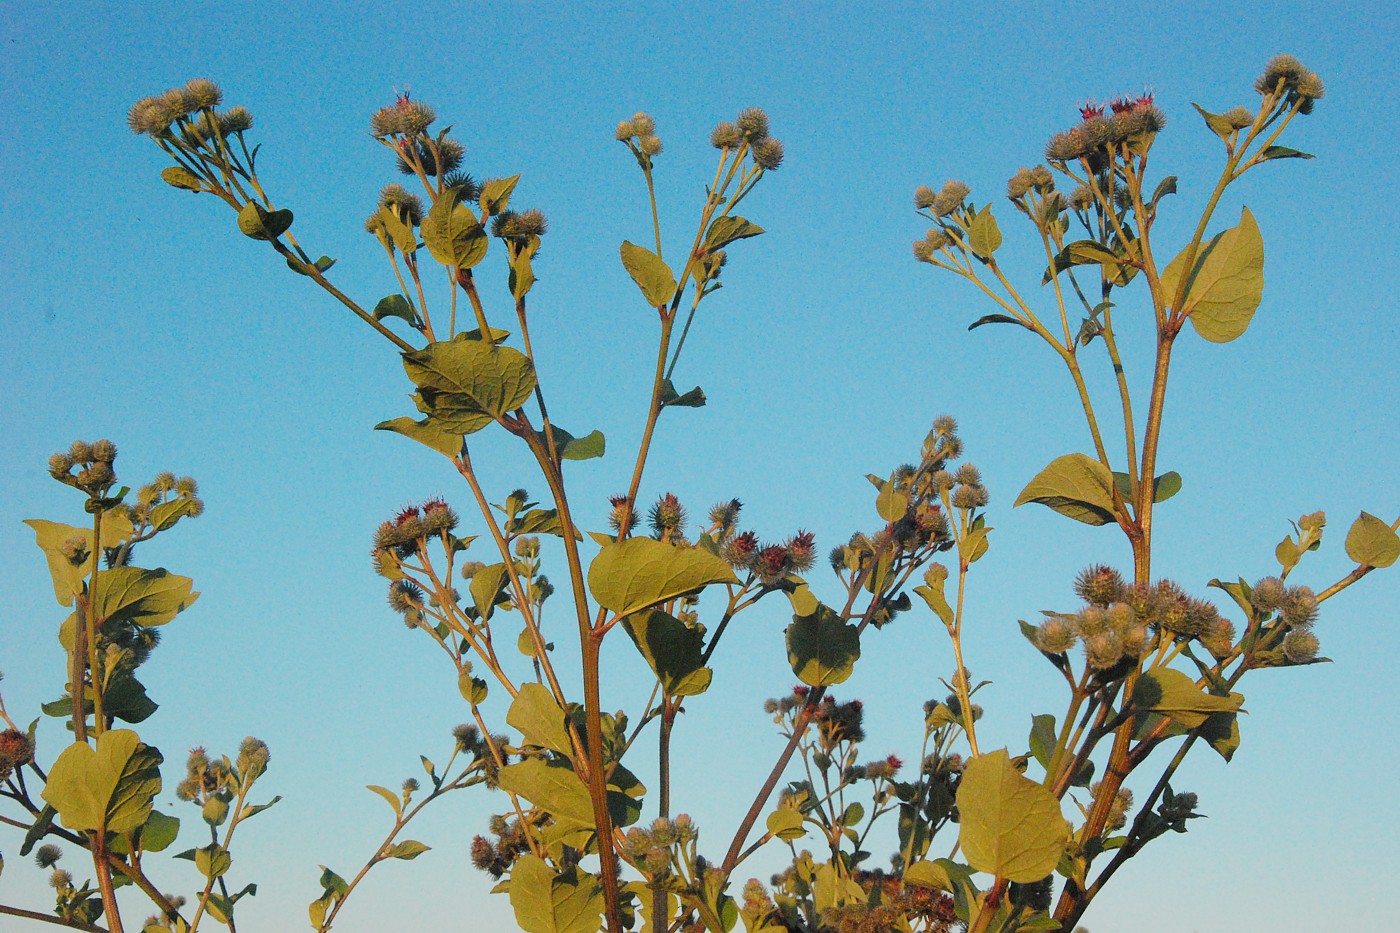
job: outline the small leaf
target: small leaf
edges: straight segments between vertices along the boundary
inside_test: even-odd
[[[450,458],[454,458],[461,453],[464,439],[462,435],[443,428],[429,418],[418,421],[408,417],[401,417],[376,424],[374,430],[391,431],[416,441],[437,451]]]
[[[969,245],[975,253],[985,259],[990,259],[994,253],[1002,245],[1002,235],[990,207],[986,206],[975,216],[970,225],[968,239]]]
[[[860,654],[858,627],[843,620],[835,611],[819,603],[816,613],[806,616],[796,616],[785,632],[786,643],[790,665],[800,681],[809,686],[829,686],[841,683],[848,679]]]
[[[766,822],[768,832],[778,839],[785,841],[793,841],[803,837],[806,833],[803,815],[798,810],[790,809],[779,809],[770,814]]]
[[[1261,161],[1292,158],[1305,159],[1314,159],[1315,155],[1295,149],[1282,146],[1273,145],[1264,149],[1258,156]]]
[[[430,847],[416,840],[406,840],[384,848],[382,854],[383,858],[392,858],[404,860],[412,860],[430,849]]]
[[[374,320],[382,320],[386,317],[395,317],[403,319],[411,325],[417,325],[418,317],[413,307],[402,294],[391,294],[381,299],[376,305],[372,313]]]
[[[664,379],[660,396],[661,407],[687,407],[694,408],[703,407],[707,400],[705,394],[699,385],[682,394],[678,394],[670,379]]]
[[[1029,750],[1032,755],[1042,767],[1048,771],[1054,751],[1058,741],[1055,716],[1050,714],[1033,715],[1032,727],[1029,737]]]
[[[432,257],[444,266],[469,269],[479,264],[486,255],[489,245],[489,237],[475,213],[461,201],[461,189],[451,189],[439,197],[424,219],[421,227],[424,243]]]
[[[1168,175],[1161,180],[1156,187],[1150,199],[1149,206],[1155,208],[1160,200],[1166,195],[1175,194],[1177,191],[1177,177]]]
[[[742,217],[728,215],[717,219],[711,224],[704,243],[704,248],[711,252],[718,250],[739,239],[754,237],[763,234],[765,230]]]
[[[588,587],[600,606],[622,617],[714,583],[738,583],[732,569],[725,561],[703,549],[676,546],[649,538],[631,538],[619,543],[606,543],[589,566]]]
[[[161,171],[161,177],[167,184],[180,189],[198,192],[206,190],[202,180],[198,175],[181,166],[171,166]]]
[[[470,593],[479,616],[483,622],[489,620],[496,605],[504,601],[503,597],[509,579],[508,569],[504,563],[497,563],[482,568],[473,575],[469,584]]]
[[[651,306],[658,307],[668,304],[675,295],[677,283],[670,267],[653,252],[628,241],[624,241],[620,248],[622,263]]]
[[[569,823],[576,828],[594,828],[594,818],[591,800],[587,789],[568,765],[557,761],[548,761],[538,758],[528,758],[516,764],[509,765],[499,771],[499,787],[522,797],[538,808],[548,811],[556,821]]]
[[[267,211],[255,202],[249,202],[240,210],[237,221],[240,231],[251,238],[264,241],[274,240],[289,229],[293,222],[293,213],[289,210]]]
[[[1028,324],[1009,315],[997,313],[985,315],[969,325],[968,330],[970,331],[987,324],[996,323],[1007,323],[1021,326],[1033,330]]]
[[[1082,454],[1074,453],[1057,458],[1039,473],[1023,490],[1013,505],[1017,506],[1030,502],[1037,502],[1078,521],[1092,525],[1104,525],[1114,521],[1112,490],[1114,482],[1111,472],[1098,461]]]
[[[555,440],[556,449],[560,459],[579,461],[603,457],[606,449],[606,441],[602,432],[596,429],[585,436],[576,437],[555,424],[552,428]]]
[[[1358,564],[1378,568],[1385,568],[1393,565],[1400,556],[1400,537],[1388,524],[1378,517],[1363,511],[1351,527],[1346,538],[1345,547],[1347,555]]]
[[[226,874],[231,866],[232,857],[228,851],[216,843],[211,844],[194,850],[194,860],[199,871],[207,878],[211,880],[216,879]]]
[[[371,784],[372,785],[366,785],[368,789],[374,792],[386,800],[393,809],[397,817],[401,815],[403,803],[401,796],[397,794],[385,787]]]
[[[1056,869],[1069,837],[1070,827],[1061,813],[1059,802],[1048,789],[1022,775],[1014,766],[1005,749],[975,757],[967,762],[957,792],[961,847],[970,867],[1019,883],[1037,883]]]
[[[1209,128],[1224,141],[1228,141],[1236,131],[1230,122],[1222,116],[1208,111],[1193,102],[1192,105],[1202,117]]]
[[[483,183],[479,203],[484,213],[495,215],[504,212],[508,207],[509,199],[521,176],[517,174],[506,178],[491,179]]]

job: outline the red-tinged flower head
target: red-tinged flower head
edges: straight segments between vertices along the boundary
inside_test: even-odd
[[[810,569],[815,562],[815,539],[812,533],[805,531],[799,531],[786,545],[791,563],[792,569],[798,572],[804,572]]]
[[[747,531],[733,537],[722,546],[721,555],[726,561],[736,568],[745,569],[752,566],[757,555],[759,547],[759,542],[756,534],[751,531]]]
[[[770,545],[760,549],[754,564],[754,571],[765,585],[774,583],[784,576],[790,565],[790,555],[788,549],[780,545]]]
[[[904,765],[901,759],[895,755],[891,754],[885,760],[885,762],[892,770],[897,772]]]
[[[1096,117],[1104,116],[1105,108],[1104,104],[1091,101],[1087,101],[1079,107],[1082,119],[1087,120]]]

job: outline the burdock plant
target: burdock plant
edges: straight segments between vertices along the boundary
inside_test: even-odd
[[[1261,163],[1308,156],[1278,141],[1323,95],[1322,81],[1286,55],[1268,63],[1255,108],[1199,113],[1224,146],[1225,166],[1189,241],[1170,252],[1152,233],[1177,179],[1149,180],[1148,157],[1167,120],[1149,94],[1081,107],[1079,122],[1048,141],[1044,164],[1015,171],[1005,193],[1043,248],[1049,303],[1021,292],[996,257],[1004,239],[995,214],[960,180],[917,188],[914,205],[931,224],[914,257],[965,279],[996,307],[972,325],[1013,324],[1048,344],[1069,371],[1093,448],[1052,461],[1016,498],[1126,535],[1133,566],[1090,565],[1072,583],[1080,602],[1020,628],[1066,683],[1064,711],[1036,716],[1026,745],[1008,749],[979,730],[984,682],[975,682],[963,646],[970,571],[990,547],[990,494],[949,416],[938,418],[906,463],[875,476],[871,522],[825,553],[835,584],[808,585],[821,556],[811,533],[763,534],[746,527],[738,498],[695,510],[678,494],[639,498],[658,423],[706,403],[700,387],[680,391],[673,380],[701,304],[721,286],[730,251],[765,231],[738,211],[785,157],[763,111],[749,108],[710,133],[717,155],[687,243],[664,243],[655,177],[666,151],[653,116],[635,113],[613,131],[642,172],[652,223],[645,245],[623,240],[618,255],[655,324],[651,389],[638,413],[645,427],[611,498],[580,508],[569,496],[568,463],[605,455],[602,432],[566,429],[568,401],[551,400],[532,351],[530,305],[547,217],[519,206],[519,176],[479,179],[465,171],[467,151],[427,104],[403,93],[369,118],[398,178],[369,199],[363,229],[383,247],[389,295],[363,304],[331,282],[333,260],[308,251],[258,175],[251,117],[206,80],[136,103],[129,123],[169,157],[165,182],[225,202],[244,236],[263,243],[395,347],[418,410],[377,424],[444,456],[464,481],[460,498],[435,498],[387,515],[367,541],[391,612],[441,654],[465,704],[444,765],[423,758],[427,781],[370,787],[393,811],[386,838],[349,877],[323,867],[309,923],[325,932],[375,865],[428,850],[400,834],[425,807],[452,791],[485,783],[502,803],[470,845],[471,864],[496,880],[528,933],[658,930],[839,931],[1071,931],[1111,877],[1149,842],[1199,817],[1197,795],[1172,788],[1186,754],[1202,743],[1229,760],[1239,745],[1240,680],[1251,670],[1322,662],[1316,630],[1320,604],[1400,555],[1396,526],[1363,512],[1346,537],[1352,572],[1317,590],[1293,578],[1303,557],[1322,543],[1324,515],[1303,515],[1275,551],[1279,569],[1213,581],[1225,611],[1198,584],[1153,577],[1153,509],[1183,488],[1157,461],[1173,349],[1187,322],[1207,341],[1232,341],[1245,331],[1263,294],[1263,241],[1253,216],[1209,236],[1224,190]],[[100,442],[54,456],[52,475],[86,494],[92,529],[34,523],[65,606],[70,693],[47,711],[70,718],[75,740],[46,773],[36,761],[32,729],[4,732],[0,765],[29,849],[51,835],[92,852],[97,889],[56,868],[60,924],[119,930],[114,878],[131,879],[158,907],[145,929],[191,931],[210,919],[233,928],[236,895],[226,885],[232,828],[259,810],[246,796],[269,762],[266,746],[249,739],[233,760],[193,751],[176,795],[199,809],[211,841],[188,852],[208,881],[190,900],[159,893],[141,857],[171,843],[179,824],[151,808],[162,757],[113,720],[140,721],[134,671],[154,627],[188,604],[188,580],[129,567],[131,545],[197,511],[193,482],[160,478],[129,501]],[[687,705],[704,702],[723,635],[738,615],[768,598],[791,604],[784,644],[797,684],[764,705],[787,742],[734,824],[711,845],[671,793],[671,752]],[[831,692],[850,677],[865,637],[914,609],[916,596],[949,636],[951,664],[925,670],[924,742],[904,755],[866,756],[863,704]],[[655,676],[642,708],[604,713],[601,646],[609,635],[632,642]],[[1156,359],[1146,405],[1128,392],[1114,312],[1147,304],[1156,323]],[[484,443],[521,444],[534,465],[509,491],[487,488],[471,456]],[[1102,352],[1116,374],[1123,440],[1110,443],[1082,370]],[[760,848],[787,845],[791,862],[767,884],[735,874]],[[483,293],[475,271],[490,260],[503,266],[504,294]],[[894,830],[888,862],[873,864],[876,823]],[[633,771],[638,755],[655,755],[656,786],[649,791]],[[576,665],[582,696],[564,691],[561,665]],[[39,864],[53,870],[58,857],[46,844]],[[24,781],[45,784],[41,808]],[[1135,795],[1127,779],[1152,765]],[[566,620],[545,629],[546,609]]]

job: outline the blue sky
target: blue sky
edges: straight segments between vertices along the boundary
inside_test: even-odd
[[[1382,4],[1169,4],[1129,13],[1111,4],[424,4],[7,4],[1,33],[0,238],[7,274],[0,281],[0,477],[0,659],[7,705],[18,720],[63,690],[56,606],[24,517],[78,521],[77,497],[45,476],[45,458],[77,437],[117,440],[124,479],[170,469],[199,478],[208,513],[154,546],[145,558],[194,577],[204,598],[172,626],[143,678],[163,708],[140,732],[167,753],[171,789],[188,746],[230,751],[250,732],[273,747],[266,787],[286,800],[240,832],[233,876],[261,887],[242,909],[246,932],[298,928],[321,863],[352,872],[381,837],[386,814],[364,783],[396,784],[448,748],[448,729],[466,716],[449,670],[391,616],[366,557],[373,526],[402,504],[443,493],[466,509],[465,492],[439,457],[369,426],[411,410],[393,349],[239,233],[225,207],[162,185],[159,153],[123,125],[131,101],[204,74],[256,115],[261,170],[310,250],[338,257],[334,280],[369,304],[395,288],[360,220],[394,169],[366,133],[368,115],[406,87],[454,124],[479,175],[524,174],[515,199],[550,214],[531,326],[556,418],[608,434],[609,456],[572,467],[575,508],[600,528],[606,495],[624,489],[644,411],[655,327],[616,259],[618,241],[650,236],[641,178],[611,128],[639,108],[653,113],[667,148],[657,169],[665,230],[674,241],[688,235],[713,166],[707,131],[745,106],[766,107],[788,159],[745,205],[769,235],[738,244],[677,369],[677,382],[706,388],[708,407],[666,413],[642,497],[673,490],[695,511],[730,495],[745,500],[748,523],[771,538],[809,527],[824,550],[876,520],[866,479],[913,457],[932,417],[952,412],[992,492],[993,547],[972,578],[969,667],[995,684],[982,696],[993,741],[1023,751],[1031,714],[1063,709],[1060,685],[1015,630],[1040,609],[1071,607],[1070,578],[1089,561],[1127,562],[1119,537],[1010,502],[1044,462],[1089,444],[1059,364],[1027,335],[965,326],[988,309],[958,281],[912,262],[907,245],[924,231],[909,202],[914,186],[959,176],[985,201],[1090,99],[1151,88],[1171,121],[1154,149],[1154,167],[1182,178],[1157,235],[1179,243],[1213,183],[1221,153],[1188,104],[1219,110],[1257,100],[1249,86],[1270,54],[1290,50],[1326,79],[1329,94],[1290,139],[1318,159],[1263,166],[1230,191],[1218,216],[1254,211],[1267,245],[1265,301],[1246,337],[1224,346],[1182,339],[1161,463],[1185,476],[1184,492],[1159,510],[1158,568],[1200,594],[1212,576],[1264,576],[1291,518],[1325,508],[1330,537],[1298,577],[1321,588],[1348,570],[1341,538],[1360,509],[1393,520],[1400,509],[1394,198],[1396,12]],[[1228,767],[1212,756],[1193,759],[1180,778],[1211,818],[1156,844],[1122,873],[1089,917],[1095,932],[1380,928],[1392,915],[1386,891],[1400,867],[1400,814],[1392,798],[1400,573],[1376,574],[1328,605],[1318,631],[1333,665],[1250,675],[1241,751]],[[700,820],[703,847],[719,851],[779,744],[759,704],[792,682],[782,649],[783,605],[756,610],[719,650],[714,685],[681,720],[678,806]],[[380,867],[335,929],[503,927],[509,907],[466,862],[466,846],[497,801],[481,793],[444,802],[412,834],[435,848],[415,863]],[[839,695],[868,701],[871,754],[915,755],[920,705],[953,664],[928,614],[912,613],[865,640],[863,661]],[[637,708],[651,685],[627,642],[609,642],[605,705]],[[489,489],[502,498],[527,467],[503,436],[489,431],[475,447]],[[4,903],[46,903],[41,874],[13,857],[0,883]],[[163,886],[192,888],[194,871],[177,862]],[[47,724],[41,753],[51,760],[65,733]],[[504,271],[489,261],[483,274],[500,304]],[[1145,372],[1143,352],[1128,352],[1129,373]]]

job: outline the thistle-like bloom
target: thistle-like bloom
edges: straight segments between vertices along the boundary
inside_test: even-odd
[[[394,183],[385,186],[381,191],[379,197],[380,206],[390,207],[396,210],[404,221],[414,226],[421,224],[423,213],[423,205],[421,199],[407,190],[401,185]]]
[[[711,132],[710,141],[713,147],[721,150],[734,148],[738,148],[743,143],[743,133],[735,123],[729,122],[721,122]]]
[[[35,861],[38,866],[43,869],[50,869],[54,867],[61,858],[63,854],[60,847],[51,843],[40,846],[35,855]]]
[[[766,585],[771,585],[782,579],[790,568],[790,555],[787,549],[780,545],[768,545],[759,551],[753,563],[753,568],[760,581]]]
[[[765,137],[755,142],[752,149],[752,156],[755,163],[764,170],[771,171],[778,169],[782,162],[784,155],[784,147],[777,138]]]
[[[1077,640],[1075,628],[1069,621],[1059,616],[1051,616],[1036,629],[1035,645],[1038,649],[1049,654],[1059,654],[1067,652],[1072,649]]]
[[[1309,73],[1298,58],[1290,54],[1279,54],[1270,59],[1255,84],[1256,90],[1263,95],[1276,91],[1281,81],[1285,90],[1294,88],[1301,79]]]
[[[465,150],[461,143],[447,136],[436,141],[436,155],[432,145],[421,139],[407,139],[400,141],[397,165],[399,172],[406,175],[416,174],[416,167],[406,156],[414,153],[425,174],[431,177],[455,171],[462,163]]]
[[[950,180],[945,182],[931,206],[934,214],[940,217],[950,214],[960,206],[970,192],[970,188],[966,183],[956,180]]]
[[[1255,609],[1262,613],[1269,613],[1282,607],[1287,599],[1287,589],[1278,577],[1270,576],[1256,581],[1252,589],[1250,600]]]
[[[674,494],[669,492],[662,495],[655,505],[651,508],[649,518],[652,529],[658,536],[671,535],[683,532],[687,519],[686,511]]]
[[[816,556],[814,535],[806,531],[800,531],[785,544],[791,569],[799,573],[806,572],[814,565]]]
[[[1027,168],[1021,166],[1007,183],[1007,197],[1013,201],[1025,196],[1034,185],[1031,171]]]
[[[219,86],[212,80],[205,78],[190,79],[183,90],[187,101],[194,105],[194,109],[203,109],[217,107],[222,101],[222,92]]]
[[[1244,106],[1238,106],[1226,111],[1220,115],[1235,129],[1242,129],[1251,126],[1255,121],[1256,117],[1254,113]]]
[[[752,566],[757,556],[759,548],[758,536],[750,530],[733,537],[722,545],[720,555],[723,559],[737,569],[746,569]]]
[[[748,108],[741,112],[736,121],[736,125],[739,130],[751,143],[756,143],[769,135],[769,120],[767,115],[761,108]]]
[[[1295,664],[1301,664],[1313,661],[1317,656],[1320,647],[1318,638],[1310,631],[1299,630],[1290,632],[1283,640],[1283,651],[1287,660]]]

